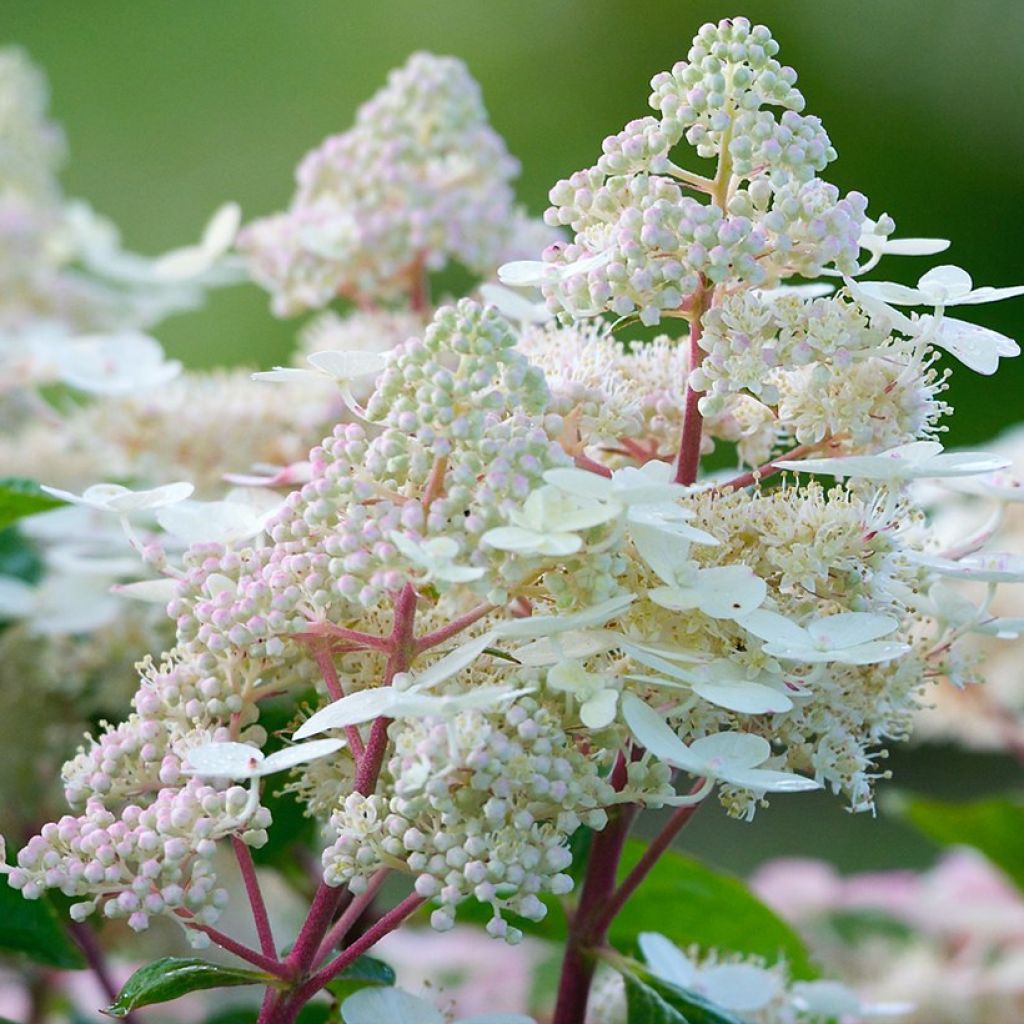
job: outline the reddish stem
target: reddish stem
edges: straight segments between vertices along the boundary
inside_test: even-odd
[[[562,966],[553,1024],[584,1024],[588,998],[596,964],[592,951],[604,943],[608,931],[602,912],[614,889],[616,876],[624,845],[639,808],[634,805],[621,805],[615,809],[605,829],[595,835],[591,848],[578,906],[571,920]],[[617,790],[622,790],[626,780],[626,762],[620,755],[610,781]]]
[[[424,257],[421,253],[415,259],[410,268],[410,291],[409,298],[411,310],[425,319],[429,317],[431,310],[429,279]]]
[[[494,610],[496,606],[492,604],[482,604],[438,629],[423,635],[416,640],[416,654],[421,653],[442,643],[461,632]]]
[[[671,815],[666,824],[648,846],[644,853],[604,906],[601,916],[601,921],[605,931],[662,855],[671,845],[678,833],[687,825],[702,804],[678,807]],[[705,779],[699,779],[690,790],[691,794],[698,792],[705,783]]]
[[[389,638],[346,628],[327,622],[316,622],[300,633],[294,634],[293,638],[302,641],[319,641],[325,638],[333,638],[351,643],[357,648],[364,647],[388,652],[390,648],[390,642]]]
[[[777,465],[778,462],[799,458],[828,444],[830,439],[825,441],[796,447],[755,468],[717,486],[714,491],[723,491],[727,489],[738,489],[743,488],[770,477],[781,471]]]
[[[352,896],[348,891],[320,882],[306,919],[285,964],[291,977],[308,978],[291,993],[283,992],[263,1007],[258,1024],[291,1024],[299,1010],[326,982],[314,983],[324,972],[309,976],[334,917],[345,898]],[[389,652],[383,685],[390,685],[397,674],[407,670],[416,651],[414,628],[418,594],[412,584],[407,584],[395,599],[392,631],[385,641]],[[390,720],[378,718],[372,724],[368,741],[357,765],[354,791],[366,796],[374,792],[387,748],[387,728]],[[347,950],[340,957],[349,955]]]
[[[340,682],[329,643],[311,643],[310,648],[320,670],[330,697],[334,701],[342,699],[345,694]],[[353,726],[346,726],[344,730],[347,742],[354,759],[358,762],[362,756],[364,749],[362,738],[357,727]]]
[[[612,477],[612,471],[607,467],[582,453],[579,453],[574,456],[575,465],[579,468],[589,471],[606,478]]]
[[[698,474],[703,427],[703,419],[699,406],[701,394],[692,387],[688,379],[685,398],[683,426],[674,481],[688,486],[694,484]],[[689,340],[689,376],[693,374],[701,361],[702,353],[699,344],[702,332],[701,318],[706,308],[705,303],[708,294],[702,285],[695,294],[694,307],[691,314]]]
[[[376,896],[391,870],[383,867],[371,879],[366,890],[353,900],[332,926],[318,949],[314,964],[319,964],[345,937]]]
[[[248,847],[238,836],[232,835],[231,841],[251,908],[261,950],[263,954],[276,960],[277,954],[269,918],[262,892],[260,887],[251,853]]]
[[[360,956],[375,945],[379,940],[396,928],[425,902],[425,898],[413,893],[408,896],[371,926],[364,934],[354,941],[339,955],[298,989],[289,1008],[294,1004],[294,1010],[282,1018],[281,1024],[290,1024],[299,1008]]]
[[[287,980],[292,976],[287,961],[282,962],[272,957],[266,956],[238,942],[226,934],[211,926],[201,924],[191,920],[187,922],[187,927],[203,932],[215,943],[234,955],[267,972],[281,978]]]

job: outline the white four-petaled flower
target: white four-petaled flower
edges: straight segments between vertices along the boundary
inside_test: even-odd
[[[163,348],[154,338],[137,331],[124,331],[116,334],[80,336],[61,348],[59,358],[55,362],[60,381],[86,393],[105,396],[134,394],[163,386],[181,373],[182,365],[179,361],[166,359]]]
[[[970,275],[964,269],[951,265],[941,265],[926,272],[919,280],[915,288],[889,282],[859,281],[857,287],[866,295],[892,305],[945,307],[957,305],[980,304],[1024,295],[1024,285],[998,288],[988,287],[974,288]]]
[[[368,986],[350,995],[341,1005],[341,1013],[344,1024],[445,1024],[449,1020],[432,1003],[397,988]],[[458,1019],[450,1024],[535,1024],[534,1019],[518,1013],[489,1013]]]
[[[766,1007],[781,995],[784,985],[777,973],[747,963],[723,963],[702,967],[696,963],[666,937],[660,934],[647,932],[640,935],[638,940],[641,952],[652,974],[673,985],[701,996],[723,1009],[735,1013],[756,1013]]]
[[[717,780],[759,793],[764,792],[796,792],[821,788],[814,780],[788,772],[759,768],[771,755],[771,746],[767,740],[755,734],[729,731],[714,734],[695,740],[688,746],[679,738],[660,714],[634,694],[625,694],[622,699],[623,717],[636,740],[655,758],[694,775]]]
[[[892,481],[963,476],[988,473],[1010,466],[1010,461],[998,455],[980,452],[944,452],[942,444],[932,441],[917,441],[891,448],[873,455],[862,455],[794,460],[782,460],[774,463],[778,468],[834,476],[840,478],[849,477],[879,481]]]
[[[895,631],[900,624],[893,616],[867,612],[844,612],[818,619],[804,627],[775,612],[760,608],[739,621],[748,632],[764,641],[764,653],[786,660],[810,663],[839,663],[853,665],[875,664],[902,656],[911,649],[903,642],[880,640]]]
[[[459,544],[452,538],[443,536],[417,541],[398,531],[391,531],[390,540],[404,557],[424,574],[420,577],[423,583],[438,580],[443,582],[458,583],[469,582],[480,578],[485,572],[484,567],[475,567],[455,564],[454,560],[459,554]]]
[[[194,485],[186,482],[177,482],[146,490],[136,491],[120,485],[108,483],[95,484],[87,488],[81,495],[44,485],[41,489],[52,496],[70,503],[125,516],[138,512],[168,507],[188,499],[194,490]]]
[[[570,659],[558,662],[547,673],[547,688],[567,693],[579,705],[581,723],[592,729],[603,729],[615,720],[619,697],[619,691],[612,678],[604,674],[587,671],[578,660]]]
[[[182,771],[189,774],[210,778],[227,778],[235,780],[252,780],[327,756],[346,745],[342,739],[325,739],[285,747],[270,755],[265,755],[259,748],[243,743],[229,741],[208,743],[191,749],[186,754]]]
[[[618,516],[618,509],[603,502],[575,497],[550,484],[541,487],[531,493],[521,509],[513,509],[508,515],[513,525],[494,528],[483,534],[481,541],[494,548],[515,553],[557,557],[571,555],[582,549],[584,543],[578,532],[609,522]]]

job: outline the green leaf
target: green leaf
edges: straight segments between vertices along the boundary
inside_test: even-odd
[[[1019,888],[1024,889],[1024,801],[1017,797],[1003,796],[964,802],[949,802],[907,794],[898,794],[886,800],[886,808],[938,843],[945,845],[970,845],[977,849],[1009,876]]]
[[[39,963],[52,967],[67,969],[80,969],[86,966],[84,958],[65,932],[52,905],[47,899],[29,900],[7,885],[5,880],[0,879],[0,950],[20,953]]]
[[[682,1012],[672,1006],[653,988],[632,974],[624,973],[624,977],[627,1007],[627,1024],[694,1024]]]
[[[260,1014],[260,1006],[237,1006],[217,1013],[213,1016],[206,1019],[202,1024],[254,1024]],[[339,1019],[333,1014],[332,1007],[325,1003],[307,1003],[299,1012],[294,1024],[326,1024],[330,1021]]]
[[[646,931],[659,932],[681,947],[696,944],[702,948],[762,957],[770,963],[784,958],[794,979],[811,980],[819,976],[802,941],[793,929],[753,895],[739,879],[713,870],[697,860],[669,850],[659,860],[612,924],[609,937],[614,947],[635,954],[639,935]],[[620,873],[622,878],[639,859],[647,846],[643,841],[632,839],[627,842]]]
[[[41,578],[43,568],[42,561],[34,547],[22,536],[15,526],[0,530],[0,576],[16,577],[28,583],[34,583]]]
[[[359,957],[328,984],[327,990],[340,1002],[358,990],[371,986],[394,986],[396,979],[394,970],[384,962],[369,956],[364,955]]]
[[[264,972],[220,965],[195,958],[164,957],[139,969],[128,979],[115,1002],[105,1011],[107,1015],[120,1018],[138,1008],[175,999],[187,993],[200,990],[258,984],[280,984],[280,979]]]
[[[683,1015],[690,1024],[744,1024],[739,1017],[717,1006],[698,994],[671,984],[647,974],[644,978],[644,983],[664,1001]]]
[[[0,529],[5,528],[23,517],[57,507],[63,502],[43,492],[37,483],[28,479],[16,477],[0,477]]]

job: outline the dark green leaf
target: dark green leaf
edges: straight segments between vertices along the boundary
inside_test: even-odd
[[[80,969],[86,966],[84,959],[63,928],[50,902],[46,899],[28,900],[0,879],[0,950],[21,953],[39,963],[56,968]]]
[[[1012,796],[992,797],[966,802],[948,802],[907,794],[899,794],[886,800],[886,809],[902,818],[930,838],[943,845],[972,845],[1007,874],[1020,888],[1024,889],[1024,801]]]
[[[663,855],[611,925],[610,940],[615,947],[629,953],[636,952],[638,936],[645,931],[659,932],[681,947],[696,944],[702,948],[763,957],[770,963],[784,958],[794,979],[809,980],[819,976],[802,941],[793,929],[753,895],[741,881],[729,875],[715,871],[695,859],[670,851]],[[624,875],[639,859],[647,845],[641,840],[628,840],[620,875]]]
[[[710,1002],[702,996],[649,975],[644,977],[644,983],[667,1003],[682,1014],[692,1024],[743,1024],[740,1018]]]
[[[15,526],[0,530],[0,576],[15,577],[34,584],[42,575],[42,562],[34,547],[21,535]]]
[[[38,484],[30,480],[17,477],[0,477],[0,529],[6,528],[22,517],[51,509],[63,504],[59,499],[54,498],[42,491]]]
[[[134,1009],[175,999],[190,992],[207,989],[259,984],[278,984],[279,980],[272,975],[254,970],[223,966],[195,958],[164,957],[137,970],[126,982],[115,1003],[105,1011],[109,1016],[124,1017]]]
[[[259,1006],[237,1006],[217,1013],[203,1022],[203,1024],[253,1024],[258,1019],[260,1010]],[[332,1016],[332,1009],[327,1003],[308,1003],[299,1012],[295,1024],[325,1024],[338,1018]]]
[[[395,973],[389,965],[372,957],[364,955],[359,957],[347,967],[327,986],[327,990],[340,1002],[356,991],[369,986],[394,986],[396,978]]]
[[[286,870],[294,866],[295,859],[292,853],[296,845],[313,846],[316,827],[313,819],[306,815],[303,805],[294,793],[287,791],[277,791],[264,794],[263,804],[272,814],[273,826],[268,832],[268,841],[264,846],[252,850],[253,861],[259,865],[276,867]]]
[[[693,1024],[682,1012],[672,1006],[653,988],[631,974],[625,973],[624,977],[627,1006],[627,1024]]]

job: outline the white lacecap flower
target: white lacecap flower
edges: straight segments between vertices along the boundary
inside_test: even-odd
[[[390,531],[390,539],[402,555],[414,566],[423,572],[422,581],[429,582],[436,580],[452,583],[472,582],[485,574],[484,567],[475,567],[454,564],[454,560],[459,554],[459,544],[451,537],[438,537],[417,541],[398,531]]]
[[[983,375],[993,375],[998,368],[1000,359],[1016,357],[1020,354],[1020,347],[1014,340],[994,330],[952,317],[928,315],[909,317],[882,300],[873,290],[865,290],[863,282],[855,282],[848,278],[844,281],[852,296],[866,309],[873,319],[880,319],[893,329],[913,339],[917,339],[942,349],[952,355],[967,367]]]
[[[1024,582],[1024,556],[1015,553],[1001,552],[991,552],[968,556],[957,560],[948,559],[935,555],[910,552],[904,556],[915,564],[920,565],[939,575],[967,581],[993,583],[1005,583]]]
[[[793,296],[803,299],[814,299],[829,295],[835,291],[835,286],[827,283],[809,283],[805,284],[785,284],[765,289],[751,289],[751,293],[768,303],[780,298]]]
[[[125,331],[117,334],[81,336],[61,347],[60,356],[57,362],[59,380],[79,390],[96,395],[129,395],[158,388],[168,383],[180,374],[183,365],[177,360],[166,360],[164,350],[156,339],[136,331]]]
[[[567,693],[578,704],[581,722],[589,728],[602,729],[611,724],[616,718],[619,696],[619,690],[614,684],[613,678],[604,674],[587,671],[578,660],[568,659],[556,663],[547,674],[547,688]]]
[[[533,692],[533,687],[515,688],[499,685],[479,686],[459,695],[436,695],[426,692],[430,683],[425,684],[415,681],[403,688],[393,686],[373,688],[354,692],[320,709],[296,730],[293,737],[300,740],[333,729],[339,729],[363,724],[379,718],[408,719],[433,717],[450,720],[465,710],[497,708],[520,696]]]
[[[717,733],[696,740],[688,746],[679,738],[660,714],[634,694],[625,694],[622,699],[623,717],[636,740],[655,758],[697,776],[717,780],[759,793],[766,792],[798,792],[821,788],[816,781],[791,773],[757,767],[771,756],[771,745],[762,737],[754,734],[730,731]]]
[[[553,318],[553,314],[549,311],[544,303],[535,303],[530,301],[511,289],[495,284],[483,284],[479,290],[484,302],[497,308],[500,313],[508,319],[525,327],[529,325],[545,323]]]
[[[802,472],[817,473],[841,478],[848,477],[880,481],[894,481],[930,478],[955,477],[989,473],[1006,468],[1011,464],[1009,460],[997,455],[979,452],[945,452],[942,445],[933,441],[915,441],[873,455],[783,460],[774,464],[779,468]]]
[[[364,386],[379,376],[387,364],[387,356],[378,352],[355,350],[330,350],[310,354],[306,358],[312,369],[288,367],[276,367],[270,371],[257,372],[252,375],[252,380],[275,383],[310,382],[330,382],[337,386],[345,406],[361,418],[364,411],[360,405],[353,390],[356,385]]]
[[[624,639],[617,645],[630,659],[661,675],[631,674],[630,679],[669,689],[686,688],[710,703],[745,714],[764,714],[785,712],[792,709],[793,703],[783,679],[764,670],[753,677],[727,659],[719,659],[703,664],[694,653],[659,645],[640,645]]]
[[[111,591],[119,596],[150,604],[165,605],[176,597],[178,585],[178,581],[171,578],[160,578],[158,579],[141,580],[123,584],[117,584],[111,587]]]
[[[154,277],[166,281],[180,281],[198,278],[210,271],[232,246],[241,223],[241,210],[237,203],[229,202],[218,208],[207,223],[198,244],[173,250],[158,258],[153,265]]]
[[[698,610],[713,618],[738,619],[749,614],[762,604],[767,594],[767,583],[746,566],[737,564],[696,569],[676,577],[677,583],[652,589],[647,595],[654,603],[671,610]]]
[[[949,240],[937,238],[892,238],[879,228],[879,222],[865,216],[858,244],[877,258],[883,255],[934,255],[948,249],[951,244]]]
[[[695,962],[663,935],[649,932],[640,934],[638,941],[641,952],[648,967],[656,977],[680,988],[698,994],[717,1006],[732,1013],[756,1013],[765,1008],[782,994],[784,987],[783,980],[778,973],[747,963],[719,963],[704,967]]]
[[[853,665],[867,665],[888,661],[906,654],[910,649],[906,643],[880,640],[900,627],[898,621],[890,615],[866,612],[844,612],[818,619],[804,627],[775,612],[760,608],[739,620],[742,626],[764,642],[763,650],[770,655],[786,660],[811,663],[839,663]]]
[[[623,517],[627,528],[638,528],[646,533],[656,529],[676,539],[700,544],[717,545],[719,541],[705,531],[687,525],[685,521],[693,517],[692,511],[678,504],[677,500],[690,493],[690,488],[672,481],[672,466],[654,459],[641,467],[627,467],[614,471],[610,478],[576,468],[549,469],[544,475],[545,481],[581,501],[597,501],[615,510],[615,517]]]
[[[512,655],[522,666],[541,667],[553,665],[565,659],[583,659],[615,649],[622,638],[616,631],[594,629],[564,632],[556,635],[535,640],[513,651]]]
[[[119,604],[109,593],[111,577],[59,572],[48,574],[38,587],[15,577],[0,576],[0,620],[20,620],[25,622],[30,632],[37,635],[52,636],[73,635],[90,633],[115,621],[121,611]]]
[[[836,981],[822,979],[808,982],[795,982],[790,986],[789,993],[794,1008],[802,1013],[809,1013],[830,1019],[864,1018],[873,1017],[895,1018],[909,1014],[915,1009],[914,1004],[907,1002],[877,1003],[865,1003],[848,987]]]
[[[624,593],[592,606],[564,615],[542,616],[532,616],[505,622],[496,627],[492,634],[496,637],[525,639],[556,636],[562,634],[602,626],[624,612],[635,599],[635,594]]]
[[[325,739],[285,747],[268,756],[259,749],[248,744],[236,742],[215,742],[192,748],[186,754],[182,772],[207,778],[223,778],[241,781],[255,779],[289,769],[329,755],[342,748],[346,743],[340,739]]]
[[[611,251],[593,254],[566,264],[557,264],[540,261],[515,261],[507,263],[498,268],[498,277],[502,284],[512,287],[538,287],[542,285],[554,285],[575,275],[588,273],[592,270],[601,268],[611,261]]]
[[[269,522],[279,510],[282,504],[280,496],[270,491],[234,491],[225,500],[205,502],[199,501],[185,501],[159,510],[156,515],[157,521],[168,534],[188,544],[213,543],[236,545],[251,540],[264,532]]]
[[[521,509],[513,509],[509,514],[512,525],[488,530],[481,538],[484,543],[494,548],[519,554],[557,557],[573,554],[581,550],[583,541],[578,532],[607,523],[618,516],[618,509],[603,502],[575,497],[552,485],[545,485],[532,492]]]
[[[451,1022],[430,1002],[397,988],[368,986],[349,996],[341,1005],[341,1015],[345,1024],[420,1024],[535,1024],[534,1019],[518,1013],[491,1013],[462,1018]]]
[[[974,288],[970,275],[964,269],[951,265],[941,265],[930,270],[920,278],[915,288],[889,282],[861,281],[858,286],[862,293],[888,304],[908,306],[931,306],[942,308],[957,305],[981,304],[1024,295],[1024,285],[998,288],[988,287]]]
[[[186,482],[177,482],[146,490],[136,491],[120,485],[108,483],[95,484],[87,488],[81,495],[44,485],[42,490],[54,497],[72,504],[80,505],[101,511],[111,512],[124,516],[139,512],[165,508],[186,500],[194,492],[194,485]]]
[[[980,474],[967,478],[950,480],[942,485],[958,492],[992,498],[1000,502],[1015,503],[1024,502],[1024,483],[1010,472],[996,471],[986,474]]]

